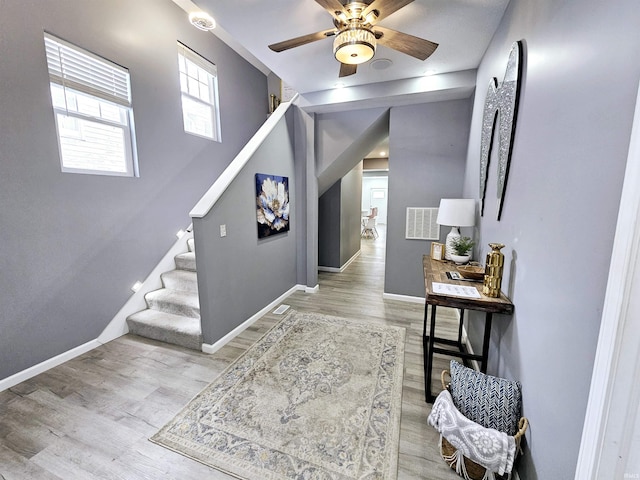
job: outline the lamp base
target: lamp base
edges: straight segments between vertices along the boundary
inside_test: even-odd
[[[460,238],[461,236],[460,231],[459,233],[459,228],[454,226],[448,234],[446,238],[445,255],[445,260],[453,260],[451,255],[457,255],[453,247],[452,242]]]

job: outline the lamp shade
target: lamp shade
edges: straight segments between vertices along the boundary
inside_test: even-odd
[[[441,225],[449,226],[464,227],[474,226],[475,222],[475,199],[441,199],[437,218],[436,222]]]
[[[375,55],[376,41],[375,36],[371,31],[361,27],[345,29],[337,34],[334,40],[334,55],[337,60],[345,64],[358,64],[363,63],[371,59]]]

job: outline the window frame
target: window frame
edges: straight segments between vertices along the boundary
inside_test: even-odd
[[[65,173],[71,173],[131,177],[139,177],[131,92],[130,75],[128,69],[46,32],[44,34],[52,104],[56,129],[61,171]],[[122,149],[125,170],[116,171],[92,166],[87,162],[86,169],[68,165],[72,159],[68,157],[66,166],[63,145],[63,139],[60,115],[103,126],[121,129],[123,141]],[[118,108],[122,122],[118,122],[70,108],[68,94],[73,94],[90,98],[101,104],[105,103]],[[53,88],[62,88],[65,107],[59,106],[54,98]],[[100,71],[112,73],[113,83],[109,84],[101,82],[106,78]],[[75,56],[80,60],[72,64],[67,55],[70,59]],[[64,70],[69,65],[68,71]]]
[[[222,142],[220,123],[219,97],[218,84],[217,66],[196,52],[180,42],[177,42],[178,50],[178,71],[180,88],[182,117],[183,117],[183,129],[185,133],[217,142]],[[195,131],[188,129],[187,118],[185,107],[185,97],[190,101],[209,108],[211,112],[211,136]],[[207,83],[209,102],[189,92],[189,86],[184,83],[182,79],[183,74],[187,79],[187,82],[190,78],[202,86],[203,81],[191,75],[186,70],[187,62],[191,62],[198,70],[198,74],[201,72],[207,75],[208,79]],[[185,69],[181,66],[184,59]]]

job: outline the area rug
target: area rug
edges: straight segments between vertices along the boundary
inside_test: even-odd
[[[317,314],[292,311],[267,333],[190,402],[180,413],[150,439],[156,443],[236,477],[251,480],[353,480],[391,480],[396,478],[401,404],[405,329],[397,327],[385,326]]]

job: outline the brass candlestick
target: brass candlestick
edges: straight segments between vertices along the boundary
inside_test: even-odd
[[[506,245],[498,243],[489,243],[489,246],[493,249],[486,255],[486,262],[483,289],[483,294],[489,297],[496,298],[500,296],[504,262],[504,255],[499,251]]]

